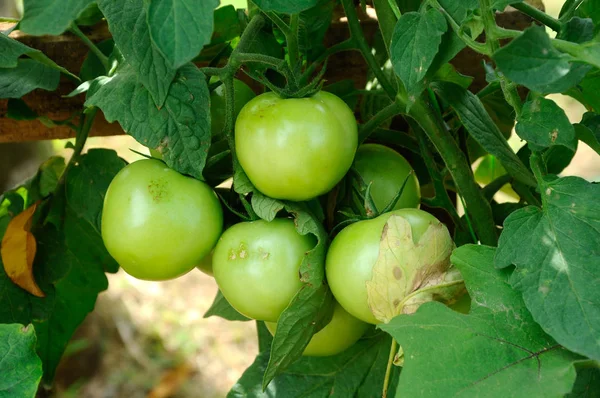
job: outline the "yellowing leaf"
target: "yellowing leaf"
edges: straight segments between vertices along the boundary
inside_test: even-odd
[[[31,206],[11,220],[8,226],[2,241],[0,252],[5,271],[11,281],[28,292],[39,297],[45,297],[44,292],[39,288],[34,279],[33,274],[33,263],[36,252],[36,239],[30,231],[33,215],[37,207],[37,203]]]
[[[392,214],[384,226],[380,243],[379,256],[373,267],[372,279],[366,283],[369,306],[375,318],[385,323],[401,313],[405,313],[405,302],[409,295],[414,292],[444,282],[446,272],[450,266],[450,258],[454,245],[447,228],[442,224],[431,224],[415,245],[411,226],[405,218]],[[406,308],[415,311],[414,304]]]

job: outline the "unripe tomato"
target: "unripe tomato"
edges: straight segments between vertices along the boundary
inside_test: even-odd
[[[400,190],[407,176],[413,171],[405,186],[402,194],[392,210],[404,208],[418,208],[420,201],[420,189],[419,182],[410,165],[404,157],[392,149],[378,144],[364,144],[359,147],[354,162],[354,167],[366,184],[372,183],[370,192],[378,211],[382,211],[393,199]]]
[[[109,252],[127,273],[137,278],[147,280],[165,280],[180,276],[190,271],[209,253],[216,243],[222,231],[223,217],[222,208],[214,191],[203,182],[182,175],[168,167],[160,161],[146,158],[128,165],[115,176],[107,191],[103,207],[101,231],[105,246]]]
[[[282,99],[276,93],[270,92],[260,95],[246,104],[238,116],[235,128],[236,152],[241,165],[252,183],[263,193],[273,198],[300,201],[308,200],[328,192],[337,184],[350,168],[356,151],[358,139],[356,122],[352,110],[338,97],[330,93],[322,91],[309,98],[298,98]]]
[[[370,325],[357,319],[351,315],[340,305],[336,302],[334,308],[332,319],[323,329],[314,334],[303,353],[304,356],[329,356],[338,354],[344,351],[356,343],[370,326]],[[266,322],[265,324],[270,332],[274,335],[277,327],[276,322]]]
[[[213,274],[222,294],[237,311],[250,318],[275,322],[302,285],[299,274],[299,269],[305,253],[315,247],[316,239],[313,235],[300,235],[296,230],[292,219],[276,219],[270,222],[262,220],[238,223],[225,231],[219,240],[213,252]]]
[[[441,223],[434,216],[424,211],[416,209],[402,209],[387,213],[373,219],[356,222],[343,229],[333,240],[328,251],[326,261],[326,272],[328,283],[335,298],[350,314],[363,321],[374,324],[379,323],[369,309],[366,282],[372,280],[372,269],[378,258],[382,229],[391,215],[398,215],[406,219],[411,226],[414,242],[417,242],[431,224],[437,224]]]

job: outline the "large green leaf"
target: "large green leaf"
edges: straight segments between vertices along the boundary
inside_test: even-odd
[[[452,106],[458,115],[461,121],[471,136],[489,153],[495,156],[512,176],[521,181],[531,185],[535,185],[535,181],[532,175],[526,167],[511,149],[506,140],[494,122],[489,115],[478,97],[465,89],[453,83],[445,82],[436,82],[432,86],[441,98]]]
[[[34,266],[34,278],[46,296],[42,298],[34,297],[12,284],[0,266],[0,323],[33,323],[37,334],[37,351],[43,364],[45,382],[51,383],[58,363],[72,335],[88,313],[93,310],[98,293],[109,285],[104,272],[116,272],[118,265],[106,251],[96,225],[96,219],[100,215],[103,197],[109,182],[125,164],[112,150],[97,149],[81,157],[76,165],[72,166],[66,177],[66,185],[72,188],[87,187],[79,190],[80,200],[68,200],[63,198],[63,191],[57,190],[52,200],[52,206],[62,206],[62,211],[55,211],[56,215],[53,221],[33,228],[37,243],[37,250]]]
[[[209,101],[209,94],[204,75],[192,64],[188,64],[179,70],[178,74],[170,88],[163,107],[159,109],[155,104],[148,89],[138,79],[131,67],[125,67],[111,78],[101,78],[94,83],[94,89],[90,88],[85,106],[98,106],[103,112],[108,121],[118,121],[124,130],[144,145],[161,151],[167,164],[178,171],[202,179],[202,174],[211,140]]]
[[[561,397],[570,392],[576,376],[573,364],[579,357],[564,349],[543,332],[532,318],[521,297],[508,283],[510,272],[503,270],[494,270],[493,265],[495,249],[487,246],[465,245],[455,250],[451,261],[461,272],[472,300],[471,309],[468,315],[461,314],[437,302],[423,304],[414,315],[398,315],[391,322],[380,327],[394,337],[403,349],[404,363],[396,396],[425,397],[513,397],[534,398]]]
[[[213,11],[219,4],[219,0],[204,0],[200,2],[193,0],[165,0],[150,2],[148,8],[148,24],[153,42],[164,55],[171,66],[176,69],[187,63],[199,54],[203,46],[210,42],[213,29]]]
[[[496,52],[493,57],[498,67],[510,80],[523,85],[535,91],[546,92],[556,92],[556,88],[548,89],[554,85],[563,91],[574,85],[582,78],[581,73],[582,69],[577,69],[577,73],[570,73],[575,66],[571,65],[571,57],[558,51],[553,47],[549,37],[543,28],[539,26],[534,26],[525,30],[523,34]]]
[[[254,3],[261,9],[266,12],[269,11],[273,11],[284,14],[294,14],[299,13],[315,6],[316,6],[319,0],[296,0],[292,1],[286,0],[253,0]]]
[[[11,398],[13,397],[32,398],[36,396],[37,388],[42,376],[42,364],[36,353],[36,336],[35,331],[32,325],[25,326],[18,324],[0,324],[0,369],[2,373],[2,377],[0,377],[0,398]]]
[[[31,59],[23,59],[18,61],[18,65],[13,68],[0,68],[0,98],[19,98],[28,93],[38,88],[50,91],[54,90],[58,87],[60,75],[57,70]]]
[[[444,17],[437,9],[431,9],[423,13],[410,12],[402,15],[395,26],[390,49],[390,56],[395,73],[399,76],[410,94],[419,94],[416,89],[422,86],[417,84],[424,78],[440,46],[442,36],[448,28]]]
[[[303,357],[281,374],[276,377],[267,388],[263,391],[261,380],[269,358],[269,352],[264,352],[259,355],[228,394],[228,398],[243,397],[284,397],[289,398],[312,397],[380,397],[390,348],[391,338],[381,333],[376,336],[362,340],[341,354],[327,357]],[[394,388],[399,368],[394,367],[391,377],[391,388]]]
[[[578,177],[559,178],[547,175],[539,184],[543,204],[542,208],[530,206],[512,213],[505,221],[495,260],[496,266],[502,268],[515,265],[516,269],[510,280],[511,284],[522,293],[527,307],[544,330],[566,348],[600,361],[600,292],[597,287],[600,282],[600,269],[598,263],[600,249],[600,185],[590,183]]]
[[[204,318],[207,318],[211,316],[218,316],[225,319],[232,321],[246,321],[250,320],[250,319],[241,314],[237,310],[236,311],[222,294],[219,289],[211,306],[204,315]]]
[[[144,0],[99,0],[99,6],[106,18],[115,42],[128,64],[132,66],[139,80],[148,90],[156,105],[160,108],[166,100],[172,80],[175,76],[176,72],[151,38],[150,31],[147,21],[147,15],[144,5]]]
[[[600,155],[600,115],[590,112],[586,112],[583,116],[581,123],[574,125],[576,134],[578,139],[584,142],[594,150]]]
[[[518,116],[515,130],[520,137],[528,142],[544,148],[556,145],[562,145],[575,151],[575,131],[564,110],[558,106],[555,102],[547,98],[539,97],[528,101],[523,105],[522,113]]]
[[[59,1],[53,0],[23,0],[24,12],[23,17],[19,25],[19,29],[31,35],[58,35],[67,30],[69,26],[94,0],[63,0]]]

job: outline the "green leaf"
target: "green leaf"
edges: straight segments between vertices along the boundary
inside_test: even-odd
[[[254,3],[262,10],[266,12],[273,11],[284,14],[296,14],[313,7],[318,4],[319,0],[296,0],[292,1],[286,0],[253,0]]]
[[[535,180],[532,175],[526,167],[511,149],[506,140],[486,111],[478,97],[470,92],[455,84],[447,82],[439,82],[432,84],[432,87],[441,98],[452,106],[458,115],[461,121],[471,136],[489,153],[495,156],[502,164],[507,171],[515,178],[529,185],[536,185]]]
[[[374,337],[362,339],[356,344],[341,354],[325,357],[303,357],[284,372],[275,378],[269,386],[263,391],[261,379],[266,367],[269,356],[269,352],[260,353],[255,361],[245,372],[229,393],[227,398],[246,397],[272,397],[279,396],[289,398],[312,397],[337,397],[341,398],[352,397],[376,397],[380,396],[390,348],[391,339],[384,334],[380,333]],[[399,372],[399,367],[393,367],[390,379],[391,384],[390,388],[394,388]]]
[[[204,319],[212,316],[216,316],[232,321],[247,321],[251,319],[246,317],[245,317],[234,309],[222,294],[219,289],[211,306],[204,315]]]
[[[568,41],[578,43],[582,43],[593,39],[594,35],[594,25],[593,21],[589,18],[585,18],[573,17],[567,22],[562,25],[559,33],[557,36],[557,38]]]
[[[14,68],[0,68],[0,98],[19,98],[28,93],[38,88],[50,91],[54,90],[58,87],[60,76],[58,71],[50,67],[31,59],[18,60],[18,65]]]
[[[6,116],[7,117],[17,120],[25,120],[29,121],[37,119],[39,115],[28,106],[22,99],[18,98],[12,98],[8,100]]]
[[[145,146],[155,149],[159,149],[168,165],[183,174],[187,174],[201,179],[211,140],[209,102],[209,94],[204,75],[191,63],[180,69],[176,78],[170,88],[163,107],[157,108],[151,97],[150,92],[141,84],[136,75],[129,67],[124,68],[111,78],[102,78],[104,84],[96,83],[99,88],[89,90],[85,106],[98,106],[103,112],[109,122],[118,121],[124,130]]]
[[[90,151],[89,155],[82,156],[66,177],[66,184],[75,187],[88,186],[77,193],[84,197],[77,201],[61,201],[62,193],[58,190],[52,200],[52,205],[65,205],[59,219],[42,227],[35,225],[33,230],[37,243],[37,250],[34,266],[34,277],[47,297],[39,298],[30,295],[12,283],[5,274],[4,268],[0,266],[0,323],[33,323],[37,334],[37,350],[43,364],[45,383],[51,383],[57,366],[70,339],[87,314],[93,310],[97,295],[109,285],[104,272],[116,272],[119,267],[106,250],[99,233],[86,218],[91,214],[100,214],[104,194],[109,181],[124,165],[114,151],[100,149]]]
[[[572,90],[568,93],[584,104],[589,109],[591,109],[597,112],[600,111],[600,95],[597,94],[600,92],[600,70],[594,69],[588,73],[578,85],[579,93],[573,93]]]
[[[576,15],[582,18],[590,18],[596,26],[596,31],[598,31],[600,24],[600,0],[584,0],[581,4],[576,11]]]
[[[55,189],[61,176],[64,171],[66,166],[64,158],[59,156],[52,156],[41,165],[39,171],[39,178],[40,194],[45,197],[51,194]]]
[[[105,194],[113,178],[127,163],[117,155],[115,151],[106,149],[90,149],[77,166],[70,170],[66,184],[66,196],[67,202],[77,216],[86,222],[100,235],[100,225],[101,213],[103,206]]]
[[[452,0],[438,0],[439,3],[448,14],[460,25],[465,21],[468,15],[478,8],[478,0],[464,0],[460,1]]]
[[[414,315],[401,315],[380,327],[396,339],[404,351],[404,365],[398,385],[397,396],[445,397],[450,396],[473,397],[561,397],[570,391],[575,379],[575,371],[573,363],[579,358],[557,344],[535,323],[518,293],[508,283],[509,271],[493,269],[494,247],[466,245],[455,250],[451,261],[461,272],[472,300],[471,309],[468,315],[458,313],[438,302],[425,303]]]
[[[423,87],[417,84],[424,78],[434,58],[438,52],[442,36],[448,30],[444,16],[437,9],[431,9],[421,14],[412,12],[402,15],[395,27],[390,48],[393,67],[395,72],[402,81],[410,95],[417,95],[416,88]]]
[[[36,336],[35,331],[32,325],[25,326],[18,324],[0,324],[0,361],[2,372],[2,376],[0,379],[0,397],[4,398],[15,397],[36,397],[37,388],[42,376],[42,364],[35,351],[36,343]]]
[[[570,398],[597,398],[600,390],[600,369],[590,368],[585,369],[578,369],[575,383],[571,392],[565,397]]]
[[[584,142],[599,154],[600,154],[600,115],[590,112],[586,112],[583,116],[581,123],[574,125],[576,134],[578,139]]]
[[[566,76],[571,70],[571,57],[556,50],[553,46],[543,27],[535,26],[525,29],[524,33],[496,52],[493,57],[498,67],[510,80],[536,91],[546,92],[543,88],[555,84]],[[573,84],[578,83],[574,80]]]
[[[67,0],[63,1],[45,0],[23,0],[24,10],[24,14],[19,24],[19,29],[26,33],[33,35],[58,35],[64,32],[69,26],[94,0]]]
[[[177,69],[190,61],[199,54],[202,48],[210,41],[213,30],[213,11],[219,4],[219,0],[206,0],[199,2],[192,0],[166,0],[162,1],[153,1],[149,3],[148,12],[148,23],[151,38],[170,64],[172,68]]]
[[[315,6],[301,12],[299,19],[299,44],[301,51],[307,54],[308,60],[314,60],[325,51],[324,39],[333,18],[333,13],[336,2],[329,0],[319,0]]]
[[[555,145],[562,145],[573,150],[575,149],[575,132],[573,127],[563,109],[558,106],[554,101],[541,97],[528,100],[523,106],[522,112],[518,117],[515,129],[518,135],[523,139],[538,146],[546,148]]]
[[[79,75],[82,81],[85,82],[92,80],[100,76],[105,76],[107,72],[98,57],[91,51],[89,51],[81,67]],[[101,42],[96,45],[101,52],[108,57],[110,56],[113,51],[114,47],[114,42],[111,38]]]
[[[272,221],[276,216],[278,212],[284,208],[284,203],[266,196],[259,192],[255,190],[252,196],[251,201],[252,207],[255,212],[260,218],[268,221]]]
[[[492,8],[496,10],[503,11],[509,4],[520,3],[524,1],[525,0],[515,0],[517,1],[511,0],[493,0],[492,3]]]
[[[77,77],[64,68],[58,65],[44,54],[38,50],[29,47],[23,44],[18,41],[8,37],[0,32],[0,68],[13,68],[17,66],[19,57],[23,55],[26,55],[39,62],[71,77],[76,80],[80,80]]]
[[[539,182],[542,196],[543,208],[530,206],[515,212],[506,219],[495,260],[496,266],[502,268],[515,264],[516,268],[510,281],[514,288],[521,292],[528,308],[544,330],[566,348],[596,360],[600,360],[600,295],[594,281],[600,280],[600,269],[597,265],[600,252],[600,185],[590,183],[578,177],[557,178],[552,175]]]
[[[168,61],[152,40],[147,22],[147,15],[144,5],[144,0],[99,0],[98,5],[106,18],[115,43],[123,55],[127,63],[133,67],[138,79],[149,91],[157,107],[162,107],[168,94],[171,83],[176,74],[176,70],[170,66]]]

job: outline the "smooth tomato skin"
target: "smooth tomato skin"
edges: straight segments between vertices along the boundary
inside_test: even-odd
[[[259,320],[275,322],[297,292],[302,286],[299,275],[299,269],[305,253],[315,247],[316,241],[313,235],[301,235],[296,231],[293,220],[281,218],[269,222],[262,220],[238,223],[226,230],[218,241],[213,253],[213,273],[220,290],[229,303],[239,312],[247,317]]]
[[[263,193],[273,198],[300,201],[308,200],[330,191],[342,178],[351,166],[358,145],[357,125],[352,110],[339,98],[333,94],[321,91],[309,98],[297,98],[283,99],[273,92],[264,93],[247,103],[238,116],[235,128],[236,152],[241,165],[252,183]]]
[[[225,89],[224,85],[220,85],[210,94],[211,108],[211,133],[213,137],[221,135],[225,126],[226,114]],[[250,87],[240,80],[234,78],[234,118],[237,116],[246,103],[256,96],[254,92]]]
[[[370,325],[357,319],[351,315],[340,305],[336,302],[334,308],[333,316],[330,322],[312,337],[302,355],[307,356],[329,356],[339,354],[355,344],[370,327]],[[273,336],[277,327],[276,322],[265,322],[266,326]]]
[[[359,147],[357,151],[353,166],[366,184],[372,183],[370,192],[378,211],[382,211],[393,199],[400,190],[407,176],[413,169],[404,157],[392,149],[378,144],[364,144]],[[418,208],[420,203],[420,189],[419,182],[414,172],[409,178],[400,197],[393,210],[404,208]]]
[[[366,282],[372,279],[372,269],[378,257],[380,241],[383,227],[391,215],[398,215],[404,217],[412,225],[413,241],[417,242],[431,224],[437,224],[441,223],[433,215],[418,209],[400,209],[382,215],[371,220],[359,221],[344,228],[334,239],[329,248],[326,259],[326,275],[331,290],[335,298],[350,314],[367,323],[376,324],[380,323],[372,314],[368,305]]]
[[[203,182],[182,175],[168,167],[160,161],[146,158],[128,165],[115,176],[107,191],[103,207],[101,231],[105,246],[109,252],[127,273],[139,279],[160,281],[175,278],[189,272],[209,253],[216,243],[221,233],[223,225],[223,212],[217,196],[211,188]]]

